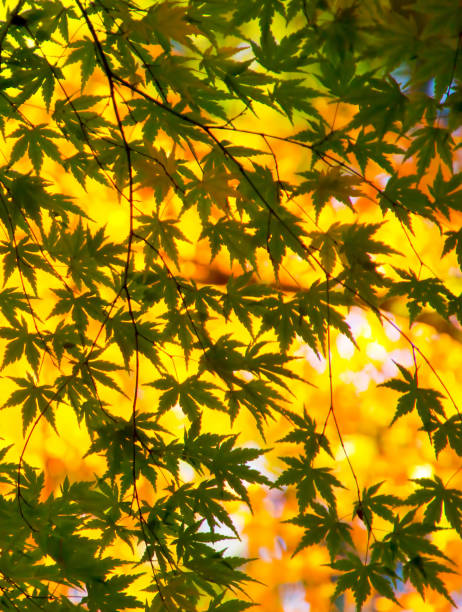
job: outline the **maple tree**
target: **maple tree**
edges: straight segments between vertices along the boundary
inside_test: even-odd
[[[3,140],[0,192],[2,287],[0,293],[4,442],[0,465],[0,598],[2,609],[51,610],[241,611],[260,603],[265,610],[350,609],[394,610],[422,596],[438,611],[459,605],[461,593],[457,562],[462,546],[462,422],[458,403],[462,306],[462,196],[460,166],[462,8],[453,0],[379,0],[364,3],[347,0],[32,1],[5,2],[0,30],[0,124]]]

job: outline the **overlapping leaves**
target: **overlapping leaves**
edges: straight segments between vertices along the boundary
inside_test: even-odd
[[[250,504],[249,484],[295,489],[299,513],[289,521],[304,530],[295,552],[316,544],[326,544],[336,578],[334,598],[351,589],[359,610],[373,590],[395,603],[398,580],[408,580],[423,596],[428,586],[453,602],[440,575],[453,569],[431,537],[443,520],[461,536],[460,491],[435,477],[415,480],[416,490],[402,501],[377,483],[360,489],[352,467],[357,489],[352,508],[340,513],[337,494],[346,486],[337,473],[327,425],[335,417],[334,394],[322,429],[292,390],[293,382],[312,382],[294,372],[293,346],[301,342],[328,359],[332,384],[331,335],[335,329],[356,342],[345,316],[354,303],[380,314],[381,303],[405,298],[411,323],[429,309],[448,322],[462,314],[460,299],[429,269],[387,271],[387,262],[399,252],[385,241],[386,224],[360,221],[321,225],[327,210],[345,206],[356,216],[358,201],[372,192],[383,214],[396,216],[408,240],[416,216],[441,226],[461,209],[456,157],[460,122],[460,11],[455,2],[420,0],[403,7],[377,2],[373,6],[278,0],[214,2],[181,1],[64,3],[20,1],[5,14],[0,29],[0,126],[8,144],[0,174],[0,212],[3,288],[0,293],[2,365],[12,390],[2,408],[21,407],[23,430],[31,435],[43,416],[54,428],[56,412],[72,409],[91,439],[86,453],[102,455],[106,469],[90,482],[64,482],[60,492],[43,494],[44,477],[24,462],[28,437],[17,465],[1,461],[0,478],[9,489],[2,495],[1,606],[27,610],[45,601],[48,609],[115,609],[239,611],[251,606],[233,596],[249,581],[241,557],[226,553],[229,538],[240,535],[229,512],[229,501]],[[450,449],[462,455],[460,414],[447,417],[442,391],[420,385],[417,362],[413,371],[398,365],[401,376],[382,385],[400,394],[392,421],[416,411],[437,454]],[[258,468],[264,449],[244,444],[234,432],[211,432],[214,417],[228,419],[230,429],[249,411],[261,440],[273,418],[286,418],[292,430],[279,442],[297,444],[297,451],[281,458],[283,469],[274,483]],[[107,549],[122,544],[133,551],[133,563],[149,582],[146,602],[133,595],[139,577]],[[191,279],[183,254],[184,245],[195,243],[207,262],[204,282]],[[301,152],[296,181],[288,181],[281,161],[288,144]],[[110,217],[118,206],[126,220],[122,237],[114,235],[93,219]],[[372,556],[361,554],[347,515],[366,526]],[[443,256],[455,251],[460,268],[462,239],[458,228],[446,230]],[[91,195],[96,180],[101,198],[71,198],[63,192],[71,177]],[[266,111],[285,120],[294,137],[282,136],[260,119]],[[185,418],[183,438],[163,422],[180,411]],[[416,174],[396,171],[396,155],[402,162],[416,158]],[[76,606],[54,589],[78,589]],[[376,180],[365,174],[377,165],[385,173]],[[324,118],[326,102],[335,104],[333,120]],[[224,253],[231,264],[225,273],[219,266]],[[192,480],[185,483],[185,464],[195,472]],[[379,519],[389,526],[381,532],[374,531]],[[402,517],[398,510],[403,504],[412,508]]]

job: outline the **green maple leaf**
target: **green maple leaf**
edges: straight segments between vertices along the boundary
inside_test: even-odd
[[[234,599],[223,602],[224,596],[226,595],[222,594],[217,596],[214,600],[210,602],[209,606],[206,612],[241,612],[250,608],[256,604],[240,600]]]
[[[284,411],[286,415],[293,422],[294,426],[288,434],[282,438],[279,442],[289,442],[303,444],[306,455],[309,460],[313,459],[322,449],[329,455],[333,457],[329,442],[324,434],[316,432],[316,422],[311,418],[305,406],[302,416],[289,410]]]
[[[55,140],[61,136],[45,124],[40,124],[31,128],[29,125],[23,124],[9,136],[16,139],[11,155],[11,161],[16,162],[27,152],[31,162],[38,176],[43,162],[44,154],[56,161],[61,161],[61,156]]]
[[[159,400],[159,413],[161,414],[179,403],[185,414],[189,417],[191,421],[198,417],[205,406],[218,410],[225,411],[226,409],[219,399],[211,392],[218,388],[211,383],[199,379],[198,376],[190,376],[180,383],[172,376],[168,375],[166,377],[148,384],[160,390],[164,391]]]
[[[428,305],[435,309],[439,314],[445,318],[448,316],[448,300],[453,296],[447,288],[439,279],[435,278],[419,279],[413,271],[408,272],[400,269],[396,269],[400,277],[405,280],[393,282],[388,292],[389,296],[401,295],[407,297],[407,307],[409,312],[411,324],[422,310],[424,306]]]
[[[190,242],[189,240],[177,226],[178,220],[174,219],[161,219],[155,214],[149,216],[145,215],[140,215],[137,220],[141,224],[136,231],[150,244],[145,244],[145,251],[153,247],[157,250],[163,249],[172,260],[178,265],[178,249],[177,244],[178,240],[186,242]]]
[[[297,190],[299,194],[311,192],[317,220],[322,210],[331,197],[335,198],[353,209],[351,197],[361,196],[361,192],[357,188],[362,182],[361,178],[350,174],[343,172],[341,168],[335,166],[325,171],[312,171],[299,173],[308,180],[301,183]]]
[[[369,161],[373,161],[381,167],[385,169],[390,175],[394,174],[393,164],[388,157],[394,154],[399,154],[403,152],[401,148],[395,145],[383,141],[376,132],[372,131],[365,132],[363,127],[357,138],[349,143],[348,151],[351,151],[356,158],[363,174],[365,172]]]
[[[449,231],[444,233],[447,237],[444,246],[442,255],[445,255],[452,250],[455,249],[458,263],[460,268],[462,269],[462,229],[457,231]]]
[[[355,599],[357,612],[361,610],[363,605],[371,593],[373,588],[381,595],[394,602],[399,605],[393,591],[392,582],[396,576],[391,570],[381,564],[372,562],[368,563],[364,563],[356,554],[348,553],[346,558],[329,564],[334,570],[342,572],[336,582],[336,588],[332,599],[334,600],[340,595],[347,590],[352,590]]]
[[[448,445],[460,456],[462,456],[462,416],[458,414],[451,417],[441,424],[439,423],[432,435],[433,444],[435,449],[436,456]]]
[[[368,488],[363,489],[361,496],[360,501],[356,502],[354,509],[353,516],[358,516],[364,523],[369,530],[372,529],[374,513],[390,522],[394,522],[394,513],[392,509],[403,502],[396,496],[376,493],[383,483],[382,481]]]
[[[88,80],[95,70],[97,63],[97,52],[93,41],[86,37],[82,40],[72,41],[69,45],[70,49],[72,50],[66,60],[67,65],[79,63],[81,76],[81,89],[83,90]]]
[[[24,355],[35,372],[38,371],[40,355],[44,347],[43,342],[43,338],[35,332],[31,333],[23,316],[20,321],[15,321],[14,327],[4,327],[0,328],[0,337],[6,338],[9,342],[4,353],[2,368],[11,363],[15,362]]]
[[[316,468],[312,466],[310,461],[301,456],[298,457],[283,457],[279,458],[288,466],[275,482],[277,486],[292,484],[296,485],[297,500],[301,511],[316,500],[317,492],[331,506],[335,508],[336,504],[336,499],[334,493],[334,487],[345,488],[340,482],[331,472],[330,468],[322,467]]]
[[[301,539],[292,555],[293,556],[305,548],[322,542],[326,543],[332,562],[338,554],[344,550],[346,546],[354,547],[353,541],[350,534],[351,526],[347,523],[340,520],[335,508],[331,507],[326,508],[319,503],[313,502],[311,505],[316,514],[310,513],[302,514],[295,518],[286,521],[304,528],[304,534]]]
[[[294,72],[303,61],[298,55],[299,48],[303,39],[303,29],[282,38],[279,43],[277,43],[270,29],[262,31],[260,41],[260,46],[254,42],[250,41],[254,55],[261,65],[270,71],[277,72],[288,70]]]
[[[16,321],[16,311],[29,312],[29,308],[24,293],[18,291],[14,288],[9,287],[0,291],[0,308],[2,313],[11,325],[14,326]],[[30,300],[32,296],[28,296]]]
[[[272,290],[266,286],[252,282],[252,273],[249,272],[237,277],[231,275],[226,286],[226,292],[223,296],[223,311],[227,320],[232,312],[236,315],[240,322],[251,332],[253,328],[251,314],[258,315],[263,314],[263,305],[265,297],[272,295]]]
[[[456,489],[452,489],[446,488],[443,482],[436,474],[433,479],[426,478],[414,479],[413,482],[417,483],[420,488],[413,493],[408,497],[407,502],[412,505],[421,506],[426,505],[424,515],[424,519],[432,524],[440,522],[443,509],[447,520],[452,527],[456,530],[459,535],[462,535],[462,492]]]
[[[433,159],[437,156],[452,170],[452,162],[454,141],[448,129],[435,126],[426,126],[416,130],[413,134],[413,139],[405,154],[405,159],[417,154],[417,176],[421,178]]]
[[[417,372],[412,373],[408,370],[399,364],[396,364],[400,371],[404,380],[395,378],[385,382],[380,385],[392,389],[402,394],[398,400],[396,411],[391,423],[392,424],[400,417],[411,412],[416,409],[422,421],[424,428],[430,427],[435,414],[444,416],[444,409],[440,400],[443,396],[441,393],[433,389],[419,388],[418,383]]]
[[[403,565],[403,580],[409,580],[412,584],[419,592],[424,600],[425,594],[425,588],[429,587],[435,590],[441,594],[450,602],[452,606],[457,606],[449,594],[444,582],[439,575],[442,573],[455,573],[455,571],[447,566],[432,559],[420,554],[415,554],[408,562]]]
[[[51,409],[50,403],[56,396],[56,394],[50,385],[38,385],[31,375],[27,373],[27,378],[10,377],[19,388],[13,391],[7,401],[3,404],[2,408],[13,406],[20,404],[22,407],[23,429],[24,433],[37,414],[37,412],[42,413],[54,428],[54,415]]]
[[[438,529],[435,525],[427,521],[423,522],[415,521],[416,509],[412,509],[402,517],[395,515],[393,523],[393,529],[380,540],[376,540],[372,545],[372,560],[384,563],[388,567],[395,567],[397,562],[404,562],[418,554],[423,554],[441,559],[448,559],[438,547],[430,541],[429,535]]]
[[[462,184],[462,177],[459,173],[452,175],[446,180],[443,176],[441,166],[440,166],[434,180],[433,184],[429,186],[429,191],[434,200],[434,205],[440,209],[445,216],[449,218],[450,209],[461,211],[461,198],[462,192],[461,188]],[[446,232],[446,235],[452,236],[452,232]],[[446,251],[446,243],[445,245],[445,253]]]
[[[4,254],[3,260],[4,282],[5,285],[9,278],[16,269],[17,265],[20,265],[22,274],[27,280],[33,288],[35,295],[37,292],[37,279],[36,270],[39,269],[49,272],[50,267],[46,260],[42,257],[39,246],[31,241],[25,236],[15,245],[11,243],[4,242],[0,243],[0,253]]]

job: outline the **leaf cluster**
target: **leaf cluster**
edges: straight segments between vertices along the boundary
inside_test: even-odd
[[[461,492],[436,477],[416,480],[416,490],[404,500],[381,490],[382,482],[361,488],[348,458],[356,486],[351,508],[339,508],[345,484],[337,471],[331,430],[340,435],[332,390],[331,337],[336,330],[356,342],[346,317],[354,304],[382,318],[386,304],[405,300],[411,324],[429,311],[450,323],[453,316],[462,322],[462,300],[420,260],[419,272],[393,265],[403,249],[387,239],[387,222],[362,222],[357,200],[365,201],[400,228],[412,247],[416,219],[442,229],[461,209],[461,180],[457,162],[461,117],[460,8],[454,0],[358,3],[263,0],[155,0],[151,2],[20,0],[4,12],[0,28],[0,128],[6,144],[0,168],[0,215],[3,286],[0,292],[2,370],[10,390],[1,409],[20,408],[24,441],[15,463],[0,455],[0,601],[3,609],[194,611],[232,612],[248,609],[246,556],[232,553],[229,540],[241,537],[231,512],[239,502],[251,507],[251,486],[279,487],[287,496],[293,489],[299,510],[289,521],[304,531],[293,555],[316,544],[326,545],[335,575],[334,598],[351,589],[359,611],[373,590],[396,603],[401,582],[408,580],[423,596],[430,587],[452,602],[441,574],[453,571],[449,560],[430,538],[444,520],[462,538]],[[25,462],[29,443],[43,419],[59,434],[57,413],[72,412],[90,439],[81,456],[99,455],[105,467],[88,482],[64,478],[59,490],[44,488],[47,475]],[[447,449],[462,455],[461,414],[446,416],[445,393],[420,385],[417,362],[413,371],[398,364],[400,376],[382,384],[399,395],[392,422],[415,411],[437,455]],[[331,389],[326,422],[320,427],[309,404],[301,413],[294,390],[312,382],[296,366],[295,347],[302,342],[327,363]],[[281,419],[291,430],[277,443],[297,449],[281,458],[281,472],[273,481],[262,469],[269,423]],[[441,253],[462,263],[462,232],[450,226]],[[207,255],[204,278],[191,273],[185,258],[186,247]],[[300,152],[296,170],[288,180],[283,165],[285,148]],[[251,445],[234,429],[250,415],[255,440]],[[367,551],[362,550],[353,533],[357,520],[368,530]],[[340,208],[352,222],[324,221]],[[261,117],[276,117],[283,128],[271,130]],[[415,161],[415,172],[401,171],[397,162]],[[340,121],[335,120],[343,106],[355,110]],[[326,118],[329,104],[337,109],[333,120]],[[410,339],[413,355],[424,356]]]

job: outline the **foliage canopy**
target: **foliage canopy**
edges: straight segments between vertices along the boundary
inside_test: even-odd
[[[235,513],[243,504],[252,507],[252,485],[296,496],[290,524],[299,530],[293,556],[324,545],[333,581],[330,594],[340,610],[351,594],[359,611],[373,593],[397,605],[407,582],[424,597],[432,590],[456,606],[446,580],[457,566],[436,537],[444,529],[462,538],[462,486],[456,481],[462,454],[462,421],[454,393],[412,333],[420,320],[457,338],[462,320],[462,199],[460,163],[462,7],[453,0],[291,0],[87,1],[22,0],[6,3],[0,30],[0,126],[4,141],[0,171],[0,213],[3,286],[0,292],[4,420],[18,406],[22,416],[22,442],[5,446],[1,455],[0,585],[2,609],[53,610],[241,611],[254,605],[246,596],[254,580],[243,555],[233,553],[232,542],[241,535]],[[344,438],[336,392],[334,338],[346,338],[360,351],[350,314],[361,310],[400,335],[412,356],[411,362],[396,361],[392,374],[379,383],[391,432],[406,418],[419,420],[418,444],[427,446],[450,474],[412,478],[411,489],[402,496],[388,482],[360,479]],[[29,448],[42,429],[57,445],[64,423],[88,436],[80,457],[94,468],[53,482],[28,459]],[[432,269],[418,248],[425,231],[453,271],[451,279]],[[297,345],[326,365],[323,374],[300,366]],[[264,456],[280,455],[276,478],[264,466]],[[339,469],[338,439],[350,474]],[[326,387],[321,406],[314,399],[323,383]]]

